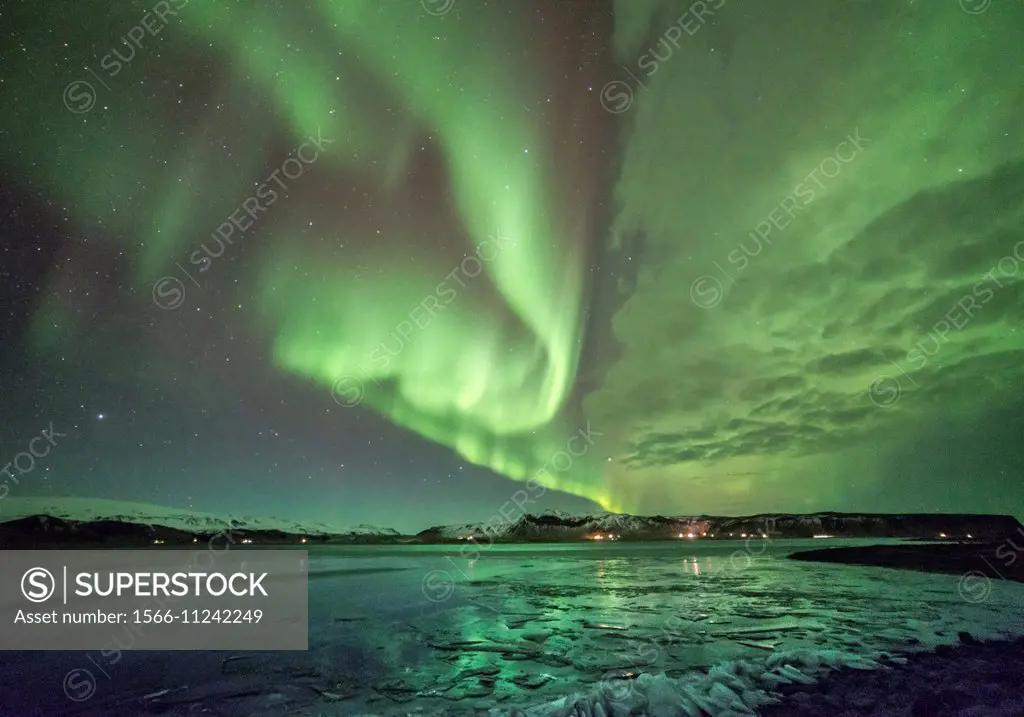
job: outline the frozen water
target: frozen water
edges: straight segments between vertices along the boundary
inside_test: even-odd
[[[442,546],[370,546],[310,549],[310,650],[306,653],[249,653],[227,661],[224,653],[127,653],[99,684],[91,703],[74,707],[108,714],[130,704],[134,713],[185,714],[199,703],[226,715],[290,715],[521,714],[535,717],[561,715],[749,715],[781,683],[812,681],[825,670],[842,665],[871,668],[886,654],[955,642],[961,629],[983,638],[1024,634],[1024,584],[995,582],[982,602],[969,602],[959,595],[957,576],[786,560],[787,554],[822,542],[820,541],[728,541],[476,547]],[[29,674],[58,683],[81,653],[25,659],[15,675],[7,661],[0,665],[0,685]],[[139,698],[167,689],[157,698]]]
[[[1024,585],[997,583],[983,604],[967,603],[958,591],[958,577],[863,567],[804,563],[784,559],[791,551],[821,545],[820,541],[755,541],[565,546],[500,546],[470,550],[433,547],[419,551],[410,569],[364,582],[388,582],[361,614],[391,636],[366,637],[367,654],[392,651],[407,673],[395,675],[389,685],[391,701],[399,694],[417,696],[400,708],[376,700],[359,706],[370,714],[408,713],[412,707],[445,713],[490,707],[503,713],[521,707],[528,715],[591,713],[598,704],[610,715],[645,705],[649,714],[685,714],[698,708],[713,714],[747,713],[779,682],[806,681],[822,670],[842,665],[874,667],[874,659],[889,652],[955,642],[959,629],[987,638],[1024,632],[1024,619],[1016,608],[1024,594]],[[418,586],[422,595],[406,602]],[[391,621],[382,611],[399,613]]]

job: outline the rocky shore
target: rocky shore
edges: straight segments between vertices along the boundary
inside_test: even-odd
[[[836,717],[1024,717],[1024,639],[980,642],[967,633],[960,633],[959,645],[938,647],[934,652],[892,657],[883,669],[868,671],[840,669],[814,685],[785,685],[780,690],[783,700],[758,712],[765,717],[830,714]],[[796,560],[861,565],[961,575],[960,590],[963,597],[971,601],[987,593],[987,582],[1000,579],[1024,582],[1024,558],[1018,545],[1024,545],[1024,540],[1015,535],[1000,542],[975,542],[883,545],[804,551],[788,556]]]
[[[980,642],[967,633],[960,633],[960,645],[940,647],[933,652],[890,658],[884,668],[877,670],[840,669],[813,685],[794,684],[780,686],[781,702],[760,709],[758,714],[764,717],[820,716],[851,717],[1024,717],[1024,640]]]

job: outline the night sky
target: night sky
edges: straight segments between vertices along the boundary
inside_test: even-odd
[[[970,511],[1024,514],[1024,42],[1024,3],[1007,0],[685,0],[180,0],[128,3],[13,1],[0,10],[0,392],[0,463],[13,462],[44,429],[56,431],[44,456],[7,467],[5,496],[84,496],[321,521],[382,524],[406,531],[490,517],[529,479],[547,489],[531,509],[737,514],[773,511]]]

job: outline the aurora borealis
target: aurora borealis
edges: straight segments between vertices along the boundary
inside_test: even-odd
[[[5,412],[0,435],[10,456],[50,421],[70,437],[16,487],[26,494],[85,495],[344,522],[376,522],[402,529],[484,518],[530,478],[550,490],[535,507],[724,514],[813,510],[966,510],[1024,513],[1020,482],[1024,181],[1021,4],[995,2],[679,2],[668,0],[338,0],[103,4],[90,0],[68,7],[19,5],[3,11],[13,40],[3,54],[4,306],[8,313],[0,357]],[[566,447],[582,431],[598,436],[580,452]]]

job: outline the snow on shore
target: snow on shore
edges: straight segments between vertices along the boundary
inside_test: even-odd
[[[330,525],[320,522],[300,522],[279,518],[229,514],[220,515],[151,504],[90,498],[69,498],[19,497],[0,500],[0,522],[37,515],[47,515],[65,520],[82,522],[111,521],[148,525],[159,525],[188,532],[201,533],[212,533],[228,530],[275,530],[293,534],[314,535],[400,535],[396,530],[367,525],[347,526]]]

